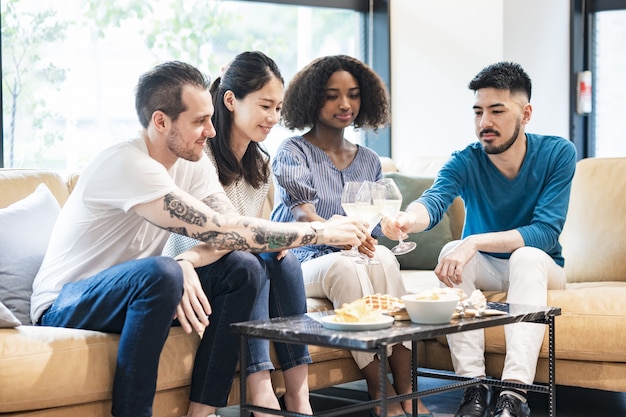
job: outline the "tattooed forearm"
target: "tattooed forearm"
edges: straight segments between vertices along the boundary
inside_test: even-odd
[[[222,194],[217,194],[209,196],[202,200],[204,203],[215,211],[221,214],[239,214],[232,204],[230,202],[225,195],[222,199]]]
[[[191,225],[205,226],[207,222],[207,216],[184,203],[180,198],[170,192],[164,198],[164,210],[168,212],[171,217],[178,218]]]
[[[188,236],[188,233],[186,228],[182,227],[172,227],[168,228],[165,228],[165,230],[184,236]]]
[[[302,245],[307,245],[311,244],[316,241],[315,240],[317,236],[316,233],[312,233],[308,232],[303,237],[301,241],[302,243]]]
[[[191,237],[223,250],[229,250],[252,251],[253,249],[247,242],[245,238],[236,233],[231,232],[225,233],[214,231],[209,232],[194,233]],[[259,250],[264,248],[254,248],[254,250]]]
[[[257,228],[252,228],[254,241],[261,245],[266,245],[270,249],[274,249],[290,247],[292,246],[297,237],[297,233],[293,232],[275,232],[269,231],[263,227],[255,227]]]
[[[173,233],[179,234],[184,236],[188,236],[188,233],[185,227],[166,227],[163,229]],[[159,225],[144,217],[144,221],[145,220],[149,223],[155,226],[160,227]]]

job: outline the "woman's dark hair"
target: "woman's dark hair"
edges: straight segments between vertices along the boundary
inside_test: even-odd
[[[500,62],[486,67],[477,74],[470,82],[468,87],[475,92],[479,89],[486,88],[493,88],[503,90],[508,90],[512,93],[525,93],[530,102],[532,86],[530,78],[519,64],[511,62]]]
[[[329,79],[335,72],[345,70],[355,77],[360,88],[361,104],[360,110],[354,122],[354,127],[358,128],[363,127],[371,128],[375,130],[389,123],[390,119],[389,108],[390,104],[388,92],[382,79],[367,65],[355,58],[344,55],[322,57],[314,60],[296,74],[290,82],[286,92],[282,110],[282,119],[285,126],[290,129],[304,129],[314,126],[318,118],[319,112],[325,103],[326,99],[326,86]]]
[[[212,121],[216,129],[216,136],[207,142],[217,162],[219,178],[222,185],[228,185],[242,177],[255,188],[258,188],[269,180],[269,153],[256,142],[251,141],[240,163],[230,147],[230,138],[232,127],[232,115],[224,103],[224,94],[230,90],[238,100],[244,99],[247,95],[263,88],[271,79],[276,78],[284,85],[284,80],[275,62],[263,53],[256,51],[242,52],[229,64],[222,76],[215,79],[210,89],[215,110]]]
[[[210,80],[196,68],[188,64],[178,61],[170,61],[157,66],[140,76],[135,93],[135,105],[140,124],[146,129],[154,112],[159,110],[175,121],[181,113],[187,110],[182,101],[182,90],[187,84],[204,90],[209,88]]]

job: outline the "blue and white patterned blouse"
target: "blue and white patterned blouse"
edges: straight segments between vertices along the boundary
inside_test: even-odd
[[[317,214],[323,218],[328,219],[336,214],[346,215],[341,206],[341,197],[344,184],[351,181],[376,181],[382,178],[382,169],[379,156],[369,148],[358,146],[357,152],[353,161],[343,170],[338,169],[324,151],[301,136],[296,136],[287,139],[281,144],[272,163],[272,167],[276,188],[274,202],[274,209],[271,215],[273,221],[289,222],[295,221],[291,209],[302,204],[309,203],[315,206]],[[295,255],[303,262],[342,249],[326,245],[311,245],[303,247],[292,249]]]

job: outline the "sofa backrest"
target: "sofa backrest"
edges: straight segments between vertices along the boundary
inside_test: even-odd
[[[573,181],[567,218],[560,239],[562,245],[568,282],[626,281],[626,222],[624,218],[626,211],[626,158],[588,158],[580,160],[577,164]]]
[[[45,183],[57,200],[60,206],[63,206],[69,195],[70,190],[65,180],[57,172],[38,169],[26,169],[4,168],[0,170],[0,208],[4,208],[11,204],[24,198],[31,194],[39,184]]]

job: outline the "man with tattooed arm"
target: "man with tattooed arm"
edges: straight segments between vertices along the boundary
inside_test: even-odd
[[[206,417],[225,405],[237,365],[239,339],[230,329],[230,323],[248,320],[256,296],[262,287],[261,274],[240,253],[273,251],[315,243],[338,245],[359,245],[366,235],[365,225],[338,216],[325,223],[277,223],[255,218],[239,216],[223,191],[214,169],[204,152],[205,142],[216,134],[211,119],[213,111],[208,79],[194,67],[177,61],[159,65],[140,77],[136,90],[135,106],[142,128],[137,139],[117,144],[103,151],[84,171],[57,220],[44,261],[34,282],[30,309],[33,322],[39,325],[88,329],[120,334],[116,370],[113,384],[112,415],[119,417],[151,417],[160,354],[172,324],[180,324],[186,332],[203,332],[193,369],[188,417]],[[205,242],[180,260],[159,256],[171,231]]]

